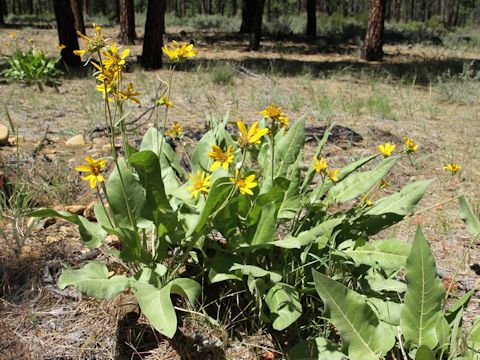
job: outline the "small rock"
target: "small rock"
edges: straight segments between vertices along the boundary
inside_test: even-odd
[[[76,215],[82,215],[86,209],[87,208],[85,205],[81,205],[78,204],[74,205],[70,205],[65,207],[64,210]]]
[[[154,128],[155,126],[156,125],[152,122],[151,122],[147,124],[147,128]]]
[[[66,145],[71,146],[81,146],[86,144],[85,139],[83,135],[77,135],[70,138],[66,141],[65,142]]]
[[[9,131],[8,127],[4,126],[5,125],[0,124],[0,146],[8,145]]]
[[[92,142],[93,142],[94,145],[101,145],[105,143],[105,140],[102,138],[93,138]]]
[[[92,221],[97,221],[94,211],[95,202],[92,201],[85,209],[83,213],[83,216],[89,220]]]
[[[105,144],[102,148],[103,151],[106,152],[110,152],[111,150],[111,146],[112,148],[111,144]],[[121,148],[121,145],[119,144],[115,144],[115,147],[117,150]]]
[[[52,225],[56,223],[56,219],[55,217],[51,217],[41,218],[32,217],[28,219],[27,223],[27,227],[29,227],[33,226],[33,231],[37,232],[47,228]]]
[[[14,136],[9,136],[8,140],[8,144],[11,146],[13,146],[17,145],[17,138]],[[26,141],[24,136],[19,136],[18,139],[18,144],[25,143],[25,141]]]

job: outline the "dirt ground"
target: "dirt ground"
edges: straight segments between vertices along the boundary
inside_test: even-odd
[[[447,285],[458,267],[453,291],[459,296],[471,289],[479,289],[480,261],[480,244],[478,240],[469,248],[471,240],[459,216],[458,203],[453,198],[465,194],[476,212],[480,212],[480,192],[477,185],[480,172],[479,80],[459,77],[463,68],[479,57],[480,53],[470,49],[448,49],[439,47],[398,45],[385,47],[386,57],[384,63],[368,64],[358,59],[358,48],[340,44],[336,49],[323,49],[317,45],[299,41],[265,40],[262,52],[246,52],[246,38],[225,35],[216,39],[209,33],[195,33],[194,39],[200,54],[189,67],[175,72],[170,119],[182,123],[188,137],[194,138],[204,130],[206,116],[223,117],[228,110],[232,121],[241,118],[248,122],[260,119],[258,112],[272,101],[282,107],[291,120],[306,116],[309,135],[319,135],[321,128],[333,123],[346,129],[336,135],[326,148],[326,154],[333,167],[340,167],[362,156],[376,152],[378,143],[393,142],[401,149],[404,135],[410,137],[420,144],[420,151],[412,166],[405,158],[389,177],[391,193],[413,180],[436,179],[417,209],[422,211],[378,236],[412,241],[417,224],[421,224],[437,259],[438,272]],[[233,338],[226,330],[213,330],[197,319],[186,317],[177,336],[171,341],[157,337],[143,320],[130,319],[135,313],[128,298],[103,301],[83,298],[76,292],[60,291],[53,280],[64,265],[75,265],[92,257],[107,258],[103,253],[90,253],[81,243],[75,228],[59,220],[54,223],[35,227],[19,254],[15,254],[13,240],[0,237],[0,338],[0,359],[107,359],[119,356],[152,359],[260,359],[281,358],[282,349],[275,348],[273,339],[261,334]],[[38,205],[49,206],[88,205],[94,197],[73,169],[87,156],[106,156],[108,139],[103,131],[103,105],[90,76],[68,75],[57,89],[47,87],[42,93],[35,87],[25,87],[0,79],[0,123],[7,125],[5,106],[19,130],[19,157],[15,146],[0,147],[0,170],[10,179],[22,172],[28,174]],[[138,69],[133,62],[127,77],[141,92],[141,105],[130,107],[129,119],[139,119],[130,129],[133,137],[140,138],[152,121],[148,114],[141,116],[151,106],[159,79],[167,79],[167,70],[148,72]],[[17,30],[15,45],[25,48],[32,44],[52,55],[58,54],[56,30],[27,29]],[[477,290],[468,309],[467,323],[480,314],[480,294]],[[462,166],[461,173],[453,178],[444,172],[443,164],[454,160]],[[78,133],[85,135],[86,145],[66,146],[65,141]],[[0,224],[10,236],[15,229],[5,220]],[[133,45],[132,59],[141,54],[141,45]],[[0,29],[0,39],[8,39],[11,30]],[[227,84],[221,84],[222,70],[230,75]],[[115,37],[117,29],[105,29],[107,36]],[[200,345],[205,337],[215,345],[207,347]],[[4,54],[13,49],[2,47]],[[465,262],[459,264],[465,252]]]

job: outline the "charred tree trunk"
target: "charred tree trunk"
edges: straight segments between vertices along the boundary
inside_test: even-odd
[[[74,21],[75,29],[83,34],[85,34],[85,28],[83,14],[83,0],[70,0],[72,11],[74,17]]]
[[[74,24],[74,18],[71,6],[70,1],[58,0],[54,0],[53,3],[59,38],[59,43],[65,45],[61,52],[61,57],[64,64],[70,67],[82,66],[81,58],[72,52],[79,49],[78,40]]]
[[[165,16],[166,0],[148,0],[146,21],[145,26],[145,34],[143,44],[143,48],[141,60],[141,65],[147,69],[156,69],[161,68],[162,64],[163,33]]]
[[[253,21],[250,34],[250,42],[249,49],[253,51],[258,51],[260,47],[261,34],[262,30],[262,25],[264,6],[265,0],[254,0],[254,6]]]
[[[120,0],[119,6],[120,24],[120,28],[119,41],[123,44],[134,44],[134,40],[136,39],[135,25],[135,21],[134,4],[133,0]]]
[[[6,25],[5,24],[5,20],[4,20],[6,5],[4,1],[5,0],[0,0],[0,26]]]
[[[307,0],[307,22],[306,35],[311,38],[313,39],[315,38],[317,33],[316,14],[316,0]]]
[[[383,59],[383,46],[384,24],[385,16],[386,0],[369,0],[369,9],[367,30],[366,32],[364,46],[362,50],[362,58],[368,61],[379,61]]]
[[[252,29],[254,15],[255,5],[256,0],[243,0],[242,5],[242,20],[240,28],[240,33],[250,33]]]

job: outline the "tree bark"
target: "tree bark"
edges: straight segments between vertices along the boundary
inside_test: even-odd
[[[317,34],[316,13],[316,0],[307,0],[307,22],[306,35],[311,38],[315,38]]]
[[[265,0],[254,0],[254,8],[253,21],[251,30],[250,35],[250,42],[249,49],[252,51],[258,51],[260,47],[261,33],[262,29],[262,25],[264,6]]]
[[[383,59],[383,46],[384,24],[385,16],[386,0],[369,0],[369,7],[368,22],[364,45],[362,52],[362,59],[369,61],[379,61]]]
[[[120,28],[119,41],[123,44],[134,44],[134,40],[136,39],[135,25],[135,21],[134,4],[133,0],[120,0],[119,6],[120,24]]]
[[[162,64],[163,33],[165,16],[166,0],[148,0],[146,21],[145,28],[145,34],[143,44],[143,48],[141,60],[141,65],[147,69],[156,69],[161,68]]]
[[[61,56],[62,60],[67,66],[72,67],[82,66],[81,58],[72,52],[79,49],[78,40],[74,24],[74,18],[71,6],[70,1],[58,0],[53,0],[53,3],[59,38],[59,43],[65,45],[65,48],[61,50]]]
[[[240,33],[250,33],[252,29],[254,14],[255,8],[255,4],[256,0],[243,0],[242,5],[242,20],[240,28]]]
[[[0,26],[6,25],[5,24],[5,19],[4,21],[5,11],[5,4],[4,0],[0,0]]]
[[[83,0],[70,0],[72,11],[74,17],[74,21],[75,29],[83,34],[85,34],[85,28],[83,14]]]

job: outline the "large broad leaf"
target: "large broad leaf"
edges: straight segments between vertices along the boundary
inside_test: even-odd
[[[34,217],[58,217],[71,222],[79,226],[79,231],[81,238],[85,243],[86,246],[92,249],[98,247],[102,242],[105,238],[107,234],[103,229],[101,225],[97,223],[93,223],[89,221],[84,217],[79,215],[72,214],[68,212],[64,211],[56,211],[52,209],[41,209],[33,212],[30,215]]]
[[[460,208],[460,215],[465,224],[468,231],[472,236],[480,236],[480,221],[471,209],[463,195],[459,198]]]
[[[208,157],[208,153],[212,151],[212,145],[217,145],[213,130],[209,130],[208,132],[204,134],[197,144],[191,156],[192,171],[195,172],[198,170],[209,171],[210,167],[212,163],[212,158]]]
[[[255,233],[251,242],[251,245],[262,245],[273,241],[275,237],[276,225],[276,214],[277,216],[276,207],[276,203],[270,202],[263,207],[261,213],[260,219]]]
[[[356,264],[363,264],[388,270],[394,270],[405,267],[406,261],[411,248],[410,244],[394,239],[389,239],[385,240],[373,241],[362,246],[352,249],[342,251],[344,253],[353,259]]]
[[[115,168],[108,179],[107,188],[107,193],[111,210],[115,217],[116,222],[118,226],[134,229],[134,223],[139,227],[147,227],[151,225],[151,222],[146,220],[151,216],[151,209],[149,209],[146,199],[145,191],[135,176],[127,167],[123,159],[119,159],[119,166]]]
[[[201,287],[199,283],[192,279],[186,278],[177,278],[168,283],[166,286],[170,288],[170,292],[181,296],[187,299],[191,305],[195,307],[201,292]]]
[[[480,319],[477,318],[474,323],[468,335],[467,340],[467,345],[468,349],[467,354],[471,356],[475,359],[473,360],[477,360],[480,358],[479,353],[480,355]],[[476,358],[472,356],[475,354]]]
[[[378,166],[368,172],[356,173],[337,183],[329,190],[328,199],[330,201],[342,202],[350,200],[367,192],[389,173],[392,167],[393,167],[399,158],[389,157],[380,162]]]
[[[287,172],[286,176],[290,181],[287,191],[285,193],[284,199],[282,203],[279,211],[278,218],[283,219],[292,219],[296,215],[299,210],[301,206],[300,186],[301,178],[301,168],[303,160],[303,153],[301,150],[295,163],[290,166]]]
[[[320,273],[313,270],[313,276],[316,290],[325,304],[326,316],[339,331],[342,339],[343,347],[351,360],[377,360],[394,346],[395,340],[394,334],[390,330],[387,324],[380,322],[376,314],[361,295],[339,283]]]
[[[302,341],[294,346],[287,354],[287,359],[292,360],[340,360],[344,359],[345,355],[341,352],[339,346],[322,337],[318,337],[310,340]]]
[[[280,331],[285,329],[297,320],[302,315],[302,304],[301,306],[299,295],[296,289],[290,285],[282,283],[276,283],[268,292],[265,301],[272,314],[273,322],[272,326],[276,330]]]
[[[274,144],[274,178],[281,176],[286,176],[288,169],[297,159],[300,152],[304,145],[305,139],[305,121],[303,118],[296,121],[285,135],[278,141]],[[268,191],[272,184],[271,178],[272,168],[271,160],[270,162],[268,162],[269,157],[271,159],[271,148],[267,155],[266,161],[269,163],[264,173],[265,178],[262,184],[261,193]]]
[[[406,341],[407,346],[418,345],[418,346],[425,345],[433,350],[438,343],[438,338],[436,329],[436,325],[439,317],[443,317],[441,306],[445,291],[441,281],[437,277],[435,261],[429,247],[429,245],[422,232],[419,226],[406,264],[406,273],[407,291],[404,298],[404,306],[402,311],[400,324],[403,335]]]
[[[159,157],[160,144],[162,149],[162,153],[160,157],[161,166],[162,170],[162,175],[164,178],[168,176],[172,175],[173,171],[183,178],[187,177],[184,169],[181,165],[175,152],[169,144],[164,140],[162,140],[163,137],[158,130],[154,128],[148,129],[143,138],[140,146],[140,150],[150,150],[154,152]]]
[[[385,300],[377,298],[367,298],[368,303],[377,314],[377,315],[380,320],[392,325],[398,326],[400,322],[400,317],[403,304]]]
[[[229,254],[219,254],[214,257],[211,261],[207,268],[209,269],[208,278],[211,283],[221,282],[227,280],[241,280],[241,278],[231,273],[230,270],[231,266],[242,261],[242,259],[238,256],[233,255]]]
[[[132,280],[131,285],[132,289],[139,303],[140,308],[153,327],[162,334],[170,338],[174,337],[177,327],[177,318],[170,295],[170,286],[159,289],[149,284]]]
[[[61,290],[68,286],[72,286],[84,294],[88,296],[104,299],[111,299],[121,292],[128,286],[129,282],[125,276],[121,275],[116,275],[108,279],[108,270],[105,264],[97,262],[89,262],[82,268],[74,270],[67,270],[63,271],[58,280],[58,286]]]
[[[162,217],[166,210],[170,210],[171,207],[166,195],[161,173],[161,171],[159,159],[155,153],[149,150],[138,152],[129,157],[129,163],[134,167],[138,174],[142,185],[145,190],[147,202],[153,213],[153,221],[157,226],[161,223]]]

